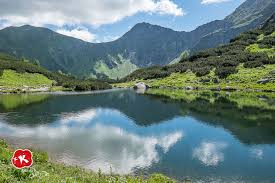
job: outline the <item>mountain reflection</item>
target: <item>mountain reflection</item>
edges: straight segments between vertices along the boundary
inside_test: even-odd
[[[84,94],[66,95],[50,95],[47,99],[40,103],[35,104],[20,108],[13,108],[13,110],[8,110],[4,108],[0,108],[0,115],[3,111],[5,114],[6,121],[12,124],[34,125],[52,123],[60,113],[68,113],[86,110],[92,108],[103,108],[112,109],[120,111],[127,116],[135,121],[137,124],[146,126],[155,123],[157,123],[171,119],[180,114],[178,106],[172,103],[164,103],[161,101],[153,100],[148,96],[141,95],[137,95],[134,91],[128,90],[118,90],[109,92],[97,93],[88,95]],[[2,99],[8,104],[9,100]],[[25,114],[23,115],[16,115],[18,114]],[[34,95],[30,95],[30,99],[31,97]]]
[[[137,125],[146,127],[168,121],[181,116],[191,117],[203,123],[213,126],[220,126],[229,131],[239,140],[243,143],[248,144],[275,144],[275,102],[274,97],[268,97],[266,93],[262,94],[245,93],[245,94],[236,92],[232,93],[212,92],[200,92],[170,91],[161,90],[162,94],[175,98],[182,96],[179,100],[173,100],[162,96],[137,94],[131,90],[119,90],[115,91],[84,95],[75,94],[73,95],[50,95],[39,100],[35,94],[33,100],[30,94],[27,101],[39,101],[41,102],[25,102],[26,105],[10,105],[13,107],[4,108],[10,99],[6,97],[1,97],[2,109],[0,106],[0,118],[12,125],[39,126],[44,125],[49,125],[60,119],[60,115],[70,117],[76,121],[81,118],[88,118],[94,115],[94,111],[88,111],[91,109],[107,109],[119,112],[128,118]],[[14,100],[23,101],[20,97]],[[84,112],[79,117],[79,111]],[[108,119],[104,119],[103,122],[108,121]],[[23,102],[16,102],[20,104]]]
[[[117,126],[110,125],[99,123],[99,120],[105,115],[121,115],[118,111],[99,109],[91,109],[75,113],[62,114],[55,123],[48,125],[41,125],[33,127],[15,125],[11,125],[6,123],[0,123],[0,134],[17,140],[20,144],[24,144],[25,147],[32,146],[46,150],[55,156],[56,160],[68,164],[82,166],[82,167],[96,171],[100,168],[104,173],[109,173],[111,166],[113,173],[125,174],[129,174],[136,168],[143,168],[150,167],[152,163],[158,163],[161,151],[166,154],[171,147],[183,137],[183,133],[180,131],[176,131],[172,133],[163,133],[157,136],[150,136],[142,135],[132,132],[126,130]]]

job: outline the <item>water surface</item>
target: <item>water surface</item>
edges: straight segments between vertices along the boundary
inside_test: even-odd
[[[194,182],[273,182],[275,178],[275,101],[273,97],[257,94],[251,96],[219,93],[202,93],[198,94],[186,93],[180,102],[163,97],[138,94],[130,90],[118,90],[100,93],[82,94],[56,94],[0,95],[0,137],[5,138],[8,142],[21,148],[32,147],[48,152],[52,160],[72,165],[76,165],[96,171],[100,168],[105,173],[113,172],[121,174],[144,174],[157,172],[181,180],[189,176]]]

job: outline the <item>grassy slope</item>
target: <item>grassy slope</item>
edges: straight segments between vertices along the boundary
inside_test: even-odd
[[[41,74],[35,73],[17,73],[16,71],[10,70],[4,70],[3,74],[0,77],[0,86],[5,87],[21,87],[25,86],[34,87],[48,86],[48,87],[52,86],[53,81],[48,79],[48,78]]]
[[[138,67],[132,63],[131,63],[129,59],[125,59],[120,55],[118,55],[119,61],[115,67],[111,69],[102,61],[97,62],[94,69],[97,74],[99,73],[104,74],[110,78],[111,79],[115,79],[119,78],[120,79],[126,76],[130,73],[138,69]]]
[[[257,81],[267,76],[271,75],[270,72],[275,70],[275,65],[274,64],[270,65],[265,65],[264,67],[254,68],[245,68],[241,65],[238,66],[238,73],[232,74],[225,79],[218,79],[220,83],[214,83],[213,80],[216,77],[213,70],[207,75],[202,77],[198,77],[190,71],[183,73],[174,73],[169,76],[164,78],[145,80],[139,80],[123,83],[114,84],[114,87],[132,87],[135,83],[140,81],[144,82],[150,86],[156,88],[163,87],[180,88],[184,88],[188,86],[197,87],[201,89],[219,89],[217,88],[225,89],[229,87],[232,88],[242,90],[250,89],[259,90],[270,90],[275,91],[275,84],[271,82],[266,84],[258,84]],[[202,80],[210,80],[210,82],[202,82]]]
[[[40,90],[41,86],[47,88],[51,87],[51,91],[70,90],[76,90],[80,91],[85,90],[90,90],[109,89],[112,87],[105,82],[100,81],[91,79],[89,80],[82,80],[69,75],[67,75],[57,72],[51,72],[43,68],[38,65],[33,63],[35,61],[22,61],[22,60],[6,54],[0,53],[0,88],[1,92],[16,92],[25,91],[26,87],[25,86],[31,87],[33,89],[28,91]]]
[[[33,157],[34,162],[32,167],[26,169],[18,170],[12,167],[10,160],[12,156],[13,149],[7,145],[4,141],[0,139],[0,182],[13,183],[19,182],[38,183],[56,183],[60,182],[73,183],[120,183],[158,183],[171,183],[176,182],[162,175],[158,174],[153,175],[147,178],[142,177],[126,176],[120,176],[111,174],[109,175],[105,175],[100,172],[96,173],[90,172],[77,167],[72,167],[66,166],[59,164],[48,162],[48,157],[46,153],[34,151],[33,153],[34,159]]]
[[[250,51],[248,52],[257,53],[264,53],[268,55],[270,57],[275,57],[275,45],[272,46],[272,48],[260,48],[259,44],[258,43],[254,43],[254,44],[249,45],[251,46],[246,47],[246,50]],[[265,36],[266,35],[262,34],[258,36],[258,40],[257,40],[258,42],[264,40],[264,38],[273,37],[275,37],[275,31],[269,35]]]

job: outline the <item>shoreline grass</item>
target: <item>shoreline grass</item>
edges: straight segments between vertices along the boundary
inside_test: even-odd
[[[229,90],[252,91],[256,91],[275,92],[275,84],[273,80],[267,83],[263,84],[258,83],[258,81],[264,78],[274,78],[275,70],[275,64],[267,65],[262,66],[264,67],[252,68],[245,68],[242,63],[238,67],[238,72],[230,75],[226,78],[220,79],[215,76],[215,72],[213,69],[208,75],[200,77],[196,76],[193,72],[189,71],[182,73],[173,73],[169,76],[164,78],[143,80],[144,79],[121,83],[117,83],[113,84],[113,87],[122,88],[127,88],[132,87],[138,82],[143,82],[149,86],[153,88],[165,88],[184,89],[203,90]]]

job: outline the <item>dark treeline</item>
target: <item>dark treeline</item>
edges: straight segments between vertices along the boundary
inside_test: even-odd
[[[25,73],[23,72],[32,73],[37,73],[42,74],[48,78],[57,82],[54,84],[57,86],[62,86],[66,88],[71,88],[77,91],[92,90],[109,89],[112,87],[107,83],[105,82],[92,79],[81,80],[69,75],[64,74],[57,72],[51,72],[41,67],[34,61],[35,62],[29,61],[25,61],[21,59],[16,58],[12,56],[0,53],[0,77],[3,73],[3,70],[8,69],[14,70],[19,73]]]
[[[246,48],[250,45],[257,43],[259,46],[259,48],[266,48],[271,49],[275,44],[275,36],[270,36],[275,30],[275,24],[274,20],[275,14],[260,28],[244,33],[233,39],[226,45],[221,46],[196,53],[187,58],[183,58],[179,63],[163,67],[159,66],[150,67],[137,70],[121,80],[122,82],[138,79],[150,79],[167,77],[172,73],[178,72],[183,73],[190,69],[193,72],[198,76],[203,76],[209,74],[211,70],[215,68],[215,74],[220,78],[225,78],[229,75],[237,72],[237,67],[240,63],[244,63],[244,68],[254,68],[262,66],[265,64],[275,64],[275,57],[270,57],[265,53],[253,53],[249,52]],[[262,40],[258,40],[258,36],[262,34],[266,35]]]

